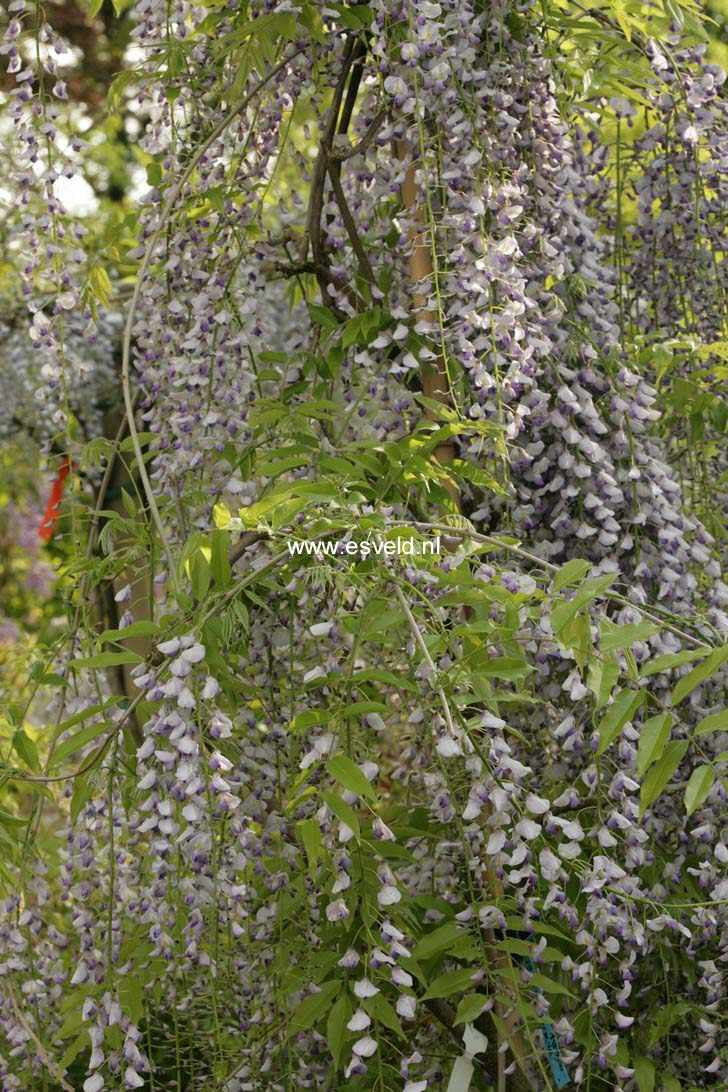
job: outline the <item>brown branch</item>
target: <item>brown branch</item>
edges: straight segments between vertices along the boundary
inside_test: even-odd
[[[355,310],[359,301],[355,291],[331,270],[327,265],[308,260],[293,262],[285,262],[280,260],[263,261],[260,266],[261,272],[276,272],[285,277],[296,277],[303,273],[314,273],[320,281],[335,285],[338,291],[345,295]],[[328,297],[327,293],[322,292],[323,302],[337,312],[343,322],[348,316],[338,310]]]
[[[317,265],[326,265],[322,241],[321,220],[323,209],[325,184],[328,166],[328,153],[332,145],[337,128],[339,113],[352,64],[356,39],[350,36],[346,45],[341,71],[335,87],[327,122],[318,152],[311,183],[306,231],[301,257],[305,262],[310,244],[314,260]],[[322,285],[322,297],[326,298],[325,290]]]
[[[97,494],[87,538],[86,561],[90,561],[96,550],[101,523],[107,517],[102,517],[110,487],[121,485],[123,475],[120,469],[120,445],[128,430],[127,417],[111,410],[104,415],[104,433],[111,441],[111,446],[106,462],[106,466]],[[96,603],[90,602],[92,570],[87,568],[80,586],[73,627],[75,633],[79,625],[84,606],[101,614],[105,608],[109,623],[107,628],[118,629],[119,617],[115,594],[124,578],[124,574],[116,578],[116,587],[113,578],[102,586]],[[114,671],[118,688],[130,703],[133,699],[135,692],[129,665],[117,665]],[[149,638],[136,638],[119,641],[122,648],[130,648],[146,658],[151,650]],[[143,732],[136,716],[132,711],[128,719],[128,727],[135,743],[138,747],[143,740]],[[133,397],[133,408],[137,408],[142,393],[138,388]],[[123,513],[123,507],[117,502],[110,501],[111,506]]]
[[[382,123],[386,116],[386,111],[383,107],[377,113],[361,138],[356,144],[344,150],[333,147],[329,155],[329,159],[340,162],[346,161],[365,152],[371,144],[381,127]]]
[[[243,555],[248,547],[253,545],[267,536],[261,532],[251,532],[244,534],[236,545],[229,550],[228,555],[228,561],[231,566],[235,564]]]
[[[367,49],[362,39],[355,35],[348,37],[341,69],[334,91],[326,125],[320,144],[312,178],[306,228],[300,259],[306,261],[310,244],[323,302],[329,302],[326,290],[327,279],[320,270],[328,268],[328,260],[322,237],[322,218],[327,173],[330,178],[345,225],[365,277],[371,283],[375,283],[372,269],[360,240],[340,184],[340,161],[331,155],[335,135],[345,134],[350,123],[360,86]]]
[[[367,51],[366,43],[360,38],[356,38],[351,61],[351,75],[344,104],[336,131],[339,135],[344,134],[348,131],[362,78],[364,61]]]
[[[341,159],[332,155],[333,130],[328,139],[321,144],[321,151],[325,154],[324,175],[328,172],[335,198],[345,227],[365,280],[372,284],[376,284],[374,273],[347,202],[341,181]],[[364,61],[367,52],[366,45],[361,39],[356,39],[350,61],[351,74],[348,84],[345,102],[335,129],[336,135],[345,135],[351,121],[362,78]],[[337,119],[332,115],[334,123]]]
[[[120,619],[112,581],[108,581],[105,586],[106,609],[109,629],[119,629]],[[119,691],[125,696],[126,700],[130,702],[133,696],[132,689],[133,684],[128,669],[128,665],[119,664],[114,667],[113,671]],[[135,713],[132,713],[128,720],[128,727],[136,747],[140,747],[144,740],[143,732]]]
[[[329,172],[332,188],[346,229],[358,261],[363,276],[371,284],[376,284],[374,272],[360,237],[354,220],[348,205],[339,175],[338,164],[331,162]]]

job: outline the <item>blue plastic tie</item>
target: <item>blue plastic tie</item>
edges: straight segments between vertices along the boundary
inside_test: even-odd
[[[563,1089],[571,1083],[568,1072],[562,1061],[558,1040],[552,1025],[547,1022],[540,1024],[544,1042],[546,1055],[550,1066],[557,1090]],[[508,930],[506,935],[533,942],[534,938],[533,931],[528,932],[524,931]],[[535,966],[530,956],[523,956],[523,961],[530,974],[535,973]],[[535,984],[532,988],[535,993],[542,995],[543,991]]]
[[[562,1089],[570,1084],[570,1079],[566,1068],[561,1060],[560,1047],[553,1026],[545,1021],[541,1026],[547,1058],[558,1090]],[[532,958],[528,956],[523,959],[526,967],[530,973],[535,973],[535,967]],[[534,992],[539,994],[543,992],[538,986],[533,986]]]

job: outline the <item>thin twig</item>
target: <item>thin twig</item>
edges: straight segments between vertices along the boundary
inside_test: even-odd
[[[456,527],[448,524],[422,521],[393,520],[388,523],[388,528],[399,528],[430,532],[435,531],[442,532],[455,538],[469,538],[476,542],[481,542],[528,561],[546,572],[555,574],[559,571],[559,567],[514,544],[500,539],[492,535],[481,533],[469,528]],[[631,601],[625,596],[608,588],[599,593],[599,597],[627,606],[637,611],[646,619],[689,642],[696,647],[705,647],[710,651],[719,646],[709,645],[706,638],[700,638],[687,632],[656,614],[642,605]],[[266,531],[248,532],[257,538],[245,537],[234,547],[229,556],[231,564],[239,558],[248,546],[253,544],[258,538],[271,537],[273,533]]]
[[[429,651],[420,631],[415,618],[407,601],[400,588],[399,584],[394,582],[395,593],[405,614],[412,633],[421,651],[426,664],[434,680],[437,678],[437,670]],[[441,703],[447,728],[451,736],[457,737],[452,715],[448,701],[443,689],[439,684],[435,684],[435,689]]]
[[[434,325],[438,322],[433,312],[427,305],[427,296],[418,290],[418,286],[426,284],[431,280],[434,271],[432,249],[425,237],[427,226],[423,224],[423,211],[417,204],[418,194],[415,178],[417,162],[407,141],[397,141],[397,155],[402,162],[410,159],[401,188],[403,207],[412,220],[409,235],[412,251],[410,257],[410,276],[413,292],[413,309],[421,321]],[[424,363],[421,368],[422,392],[426,397],[452,409],[452,401],[446,361],[442,349],[439,349],[434,364]],[[456,457],[456,449],[453,439],[439,442],[434,452],[434,459],[441,465],[447,465]],[[460,492],[456,483],[446,481],[445,486],[460,512],[461,508]],[[425,413],[428,418],[433,418],[433,411],[426,408]]]
[[[468,528],[460,528],[440,523],[428,523],[420,521],[393,521],[389,526],[413,527],[418,530],[441,531],[454,537],[467,538],[493,546],[498,549],[511,553],[526,560],[548,572],[555,573],[559,572],[559,567],[515,545],[504,541],[494,536],[477,532]],[[638,611],[647,619],[667,630],[699,647],[705,645],[705,639],[699,639],[653,613],[642,605],[631,601],[619,593],[607,589],[599,593],[601,597],[620,603]]]
[[[74,1088],[65,1079],[60,1069],[55,1063],[48,1053],[37,1035],[20,1010],[12,983],[6,977],[5,985],[13,1010],[18,1021],[34,1043],[44,1064],[65,1092],[74,1092]]]
[[[518,1090],[530,1088],[532,1084],[526,1067],[526,1057],[518,1029],[514,1022],[503,1019],[508,1031],[508,1040],[509,1046],[520,1067],[517,1076],[516,1083]],[[394,590],[428,668],[436,679],[437,673],[435,665],[409,605],[398,583],[394,582]],[[454,738],[456,735],[449,703],[442,687],[436,684],[435,688],[443,709],[448,730]],[[503,893],[502,884],[493,875],[487,861],[484,865],[485,876],[499,898]],[[504,1092],[506,1084],[500,1085],[505,1079],[505,1066],[503,1057],[499,1050],[496,1054],[500,1092]],[[493,962],[498,966],[512,970],[509,955],[495,951]],[[439,1018],[443,1020],[443,1013],[438,1013]]]
[[[316,275],[320,286],[322,280],[335,286],[338,291],[346,296],[354,310],[358,302],[356,294],[351,288],[326,265],[309,260],[285,262],[280,260],[266,261],[260,263],[259,267],[262,273],[273,272],[279,273],[285,277],[297,277],[304,273],[311,273]],[[326,294],[323,301],[326,302]]]
[[[63,445],[58,441],[54,439],[48,441],[42,436],[41,431],[29,422],[24,421],[16,414],[11,415],[11,423],[18,430],[24,432],[33,443],[42,451],[46,443],[50,450],[50,454],[62,456],[69,454],[63,449]]]

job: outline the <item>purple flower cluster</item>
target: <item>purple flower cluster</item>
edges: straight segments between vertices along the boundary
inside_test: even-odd
[[[702,1035],[697,1058],[688,1032],[672,1030],[655,1055],[696,1083],[719,1072],[716,1015],[724,998],[725,852],[719,837],[725,790],[717,782],[689,819],[681,795],[667,792],[643,815],[637,775],[640,726],[628,719],[604,755],[591,717],[600,686],[552,630],[553,597],[538,582],[539,564],[584,557],[595,575],[613,575],[624,596],[584,621],[590,648],[601,638],[598,623],[636,624],[649,604],[689,619],[699,604],[699,570],[719,625],[722,588],[709,534],[687,513],[657,432],[656,392],[629,363],[609,251],[595,213],[604,197],[599,136],[575,137],[561,113],[535,4],[374,0],[359,98],[348,133],[336,133],[330,152],[347,156],[320,181],[312,156],[353,53],[334,12],[324,8],[312,43],[303,22],[281,45],[291,58],[238,114],[229,107],[259,82],[217,45],[236,29],[234,4],[216,14],[190,4],[139,0],[133,37],[148,58],[136,107],[148,120],[141,147],[162,170],[143,202],[135,258],[149,258],[133,323],[133,384],[142,388],[141,416],[154,438],[150,474],[174,549],[209,528],[211,505],[221,497],[236,508],[256,500],[269,479],[243,468],[253,442],[275,454],[280,443],[304,438],[317,457],[358,442],[362,465],[418,424],[417,377],[422,367],[447,358],[458,455],[499,480],[500,494],[470,482],[460,496],[474,529],[507,534],[529,548],[503,564],[454,552],[438,570],[388,568],[376,580],[344,572],[345,558],[277,580],[263,572],[240,614],[223,595],[213,601],[223,617],[194,631],[167,596],[155,608],[171,633],[133,673],[144,711],[143,739],[133,755],[116,739],[70,831],[60,876],[62,932],[45,910],[53,891],[41,871],[2,907],[0,971],[24,982],[19,1011],[45,1023],[54,1049],[62,1037],[61,993],[75,991],[89,1042],[83,1092],[139,1087],[173,1055],[177,1086],[330,1087],[333,1030],[304,1020],[322,990],[340,1016],[344,1078],[373,1083],[395,1053],[387,1035],[404,1027],[408,1047],[396,1056],[405,1092],[445,1087],[446,1033],[423,1018],[416,943],[443,926],[454,931],[441,955],[443,975],[468,969],[459,991],[487,994],[484,1011],[528,998],[538,1022],[551,1019],[576,1085],[592,1070],[632,1090],[634,1044],[652,1034],[648,998],[668,953],[674,982]],[[696,245],[683,219],[666,217],[667,167],[689,173],[695,133],[716,131],[714,154],[722,157],[723,119],[707,72],[687,86],[689,108],[654,100],[661,119],[641,137],[640,229],[664,253],[642,326],[680,324],[670,264]],[[3,1005],[0,1088],[18,1088],[47,1063],[13,1005]],[[325,348],[340,350],[312,409],[310,378],[322,364],[322,328],[298,301],[289,307],[284,281],[314,277],[337,327]],[[515,920],[538,973],[560,978],[556,999],[510,951],[506,995],[491,946]],[[676,629],[666,626],[608,663],[633,681],[646,659],[682,648]],[[397,578],[433,633],[416,633],[406,611],[370,636],[368,611],[386,599]],[[35,100],[21,81],[14,116],[27,159],[22,192],[34,192]],[[49,362],[48,387],[61,382],[58,313],[34,312],[33,336]],[[717,284],[696,274],[710,250],[695,258],[695,314],[712,337]],[[276,191],[276,172],[293,165],[305,191],[320,185],[320,224],[310,223],[290,178]],[[154,70],[170,38],[179,39],[196,74]],[[292,4],[249,4],[251,19],[288,27]],[[432,273],[414,286],[409,258],[415,235],[430,249]],[[462,587],[479,602],[471,634],[446,592]],[[678,739],[709,709],[713,693],[696,687]],[[28,277],[66,255],[29,244]],[[42,231],[66,223],[53,189]],[[645,290],[644,253],[633,248],[630,277]],[[516,645],[536,682],[518,691]],[[703,216],[715,234],[719,208],[711,186]],[[77,289],[64,271],[58,297],[76,308]],[[175,205],[173,186],[192,161],[195,167]],[[653,691],[663,703],[673,676],[661,673]],[[333,399],[340,404],[341,431],[325,422]],[[506,1073],[518,1065],[512,1043],[502,1041]],[[406,514],[407,483],[386,515]],[[417,201],[403,208],[402,187],[413,177]],[[372,315],[372,336],[346,334]],[[682,133],[679,157],[667,155],[676,130]],[[321,478],[313,461],[292,475]],[[718,754],[719,744],[701,740],[702,757]],[[615,102],[620,123],[630,119],[630,104]],[[307,123],[288,125],[299,104]],[[133,977],[152,1000],[134,998]],[[271,194],[287,197],[271,215]]]
[[[30,426],[39,417],[40,435],[51,436],[67,430],[70,413],[76,413],[97,432],[101,423],[97,402],[101,392],[110,388],[113,382],[112,349],[113,325],[99,334],[89,307],[80,300],[88,259],[83,243],[89,229],[67,210],[62,194],[72,192],[71,182],[82,178],[78,157],[87,144],[77,132],[67,133],[62,102],[68,97],[58,69],[69,47],[45,20],[39,22],[32,61],[27,55],[26,23],[35,20],[24,0],[14,0],[9,6],[10,17],[0,49],[16,85],[9,95],[7,115],[14,124],[3,145],[13,187],[12,242],[22,289],[10,291],[5,355],[0,367],[6,399],[2,428],[5,434],[14,415]],[[30,361],[21,339],[29,336],[33,352]],[[33,388],[39,407],[34,411],[29,396]],[[49,298],[48,283],[54,285]]]

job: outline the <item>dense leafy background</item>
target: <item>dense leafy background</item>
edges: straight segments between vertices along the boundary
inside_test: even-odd
[[[0,549],[0,842],[0,1087],[10,1089],[286,1090],[583,1088],[673,1092],[726,1087],[726,1053],[720,1034],[725,953],[725,604],[719,557],[725,529],[727,120],[725,4],[392,2],[366,4],[158,2],[31,5],[15,0],[4,8],[0,290]],[[52,483],[66,457],[73,466],[50,544],[37,536]],[[439,534],[443,553],[391,558],[376,552],[400,537],[423,545]],[[342,542],[339,554],[292,554],[290,543]],[[346,553],[348,540],[369,543],[368,557]]]

